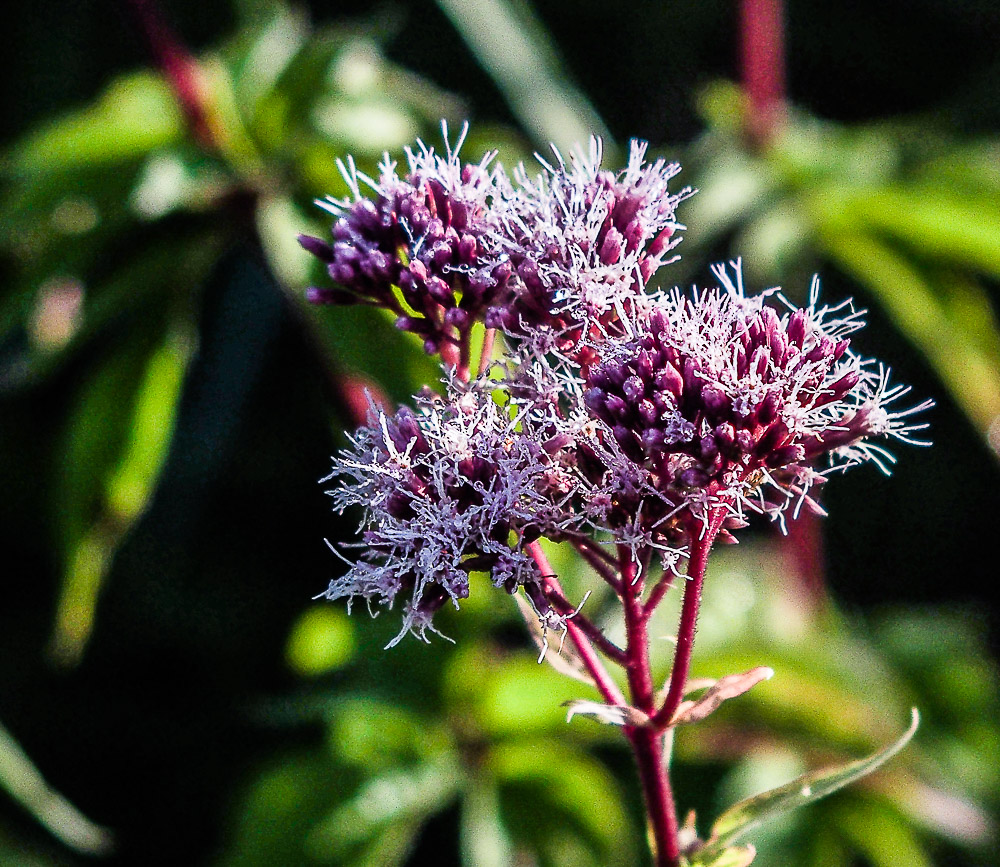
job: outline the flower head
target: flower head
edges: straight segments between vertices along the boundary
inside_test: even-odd
[[[402,179],[387,154],[384,158],[377,183],[356,169],[352,159],[339,165],[353,197],[317,203],[337,217],[332,229],[332,243],[308,236],[299,236],[302,246],[322,260],[337,288],[313,288],[308,295],[315,303],[371,303],[397,313],[397,325],[424,338],[427,352],[438,352],[443,343],[464,332],[481,317],[503,287],[507,271],[481,262],[482,247],[487,242],[491,218],[491,204],[502,169],[490,168],[497,152],[488,152],[478,164],[462,164],[458,154],[467,131],[465,127],[454,147],[447,145],[443,156],[419,141],[416,149],[406,149],[409,171]],[[371,188],[375,198],[362,196],[361,183]]]
[[[667,261],[667,254],[677,243],[675,209],[691,192],[689,188],[673,194],[667,186],[681,168],[662,159],[646,164],[646,142],[632,141],[627,167],[618,173],[602,169],[603,152],[600,140],[592,137],[588,153],[575,148],[567,164],[556,149],[554,166],[539,158],[544,171],[533,179],[521,166],[513,174],[518,187],[509,191],[499,208],[496,249],[509,259],[511,270],[509,290],[503,304],[490,308],[486,323],[516,334],[544,326],[559,332],[605,317],[624,301],[641,293],[654,273]]]
[[[469,595],[469,571],[490,572],[493,583],[511,593],[526,585],[536,606],[544,604],[537,565],[521,548],[543,534],[556,535],[577,520],[559,504],[567,488],[555,452],[524,433],[486,392],[452,386],[447,400],[424,394],[417,413],[404,407],[391,417],[372,411],[369,424],[354,435],[351,448],[341,452],[328,479],[342,480],[331,492],[337,512],[354,505],[365,506],[361,556],[343,577],[333,580],[325,594],[330,599],[359,596],[391,607],[397,596],[403,596],[403,629],[392,644],[409,630],[423,637],[435,612],[449,599],[456,603]]]
[[[908,390],[889,386],[886,372],[852,353],[848,336],[862,326],[860,315],[847,304],[834,308],[818,307],[815,281],[810,306],[781,312],[766,304],[767,295],[745,297],[737,265],[735,282],[723,269],[716,270],[722,286],[685,296],[677,291],[660,299],[633,323],[630,336],[603,345],[603,360],[587,375],[586,405],[605,430],[604,459],[614,466],[617,453],[648,473],[645,479],[658,496],[640,498],[652,522],[690,512],[703,517],[706,505],[723,504],[739,513],[744,504],[777,517],[789,503],[804,503],[809,488],[824,477],[813,467],[824,456],[833,466],[885,458],[886,453],[869,439],[886,436],[911,441],[911,433],[926,426],[909,424],[908,417],[920,408],[895,413],[889,405]],[[618,497],[633,516],[640,504]]]

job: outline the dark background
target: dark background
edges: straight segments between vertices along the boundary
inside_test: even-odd
[[[234,248],[221,259],[204,288],[201,349],[185,388],[177,435],[151,508],[119,553],[99,608],[98,627],[82,668],[63,674],[45,665],[43,653],[58,588],[57,566],[44,516],[53,488],[51,457],[79,368],[69,366],[43,388],[4,397],[0,427],[6,477],[0,478],[0,543],[7,562],[0,614],[0,717],[63,793],[121,832],[119,863],[198,864],[217,844],[224,794],[254,760],[289,737],[254,722],[254,700],[290,686],[281,654],[290,623],[325,582],[331,565],[321,539],[334,532],[323,495],[314,484],[335,447],[319,367],[253,250]],[[969,603],[985,617],[995,652],[999,627],[988,575],[995,574],[1000,481],[998,462],[916,351],[875,310],[861,348],[890,360],[900,381],[913,383],[915,400],[932,395],[938,406],[928,414],[934,449],[896,448],[900,466],[888,481],[868,466],[829,486],[825,530],[829,585],[848,610],[862,612],[885,604]],[[1000,5],[987,0],[857,3],[792,0],[787,5],[788,90],[791,101],[824,118],[849,121],[920,114],[970,137],[1000,133]],[[731,2],[620,3],[540,0],[535,5],[574,78],[620,141],[632,136],[682,145],[700,133],[692,95],[710,79],[736,76],[736,15]],[[125,3],[35,1],[15,4],[4,13],[5,49],[0,56],[0,141],[7,142],[53,114],[94,97],[116,73],[150,62]],[[416,3],[309,3],[315,21],[351,16],[385,23],[389,57],[466,98],[473,121],[513,121],[499,92],[435,5]],[[176,1],[164,6],[177,31],[194,50],[216,43],[234,24],[228,4]],[[43,832],[26,825],[32,845],[69,863]],[[829,295],[859,294],[845,277],[824,274]],[[78,361],[84,369],[113,347],[113,334]],[[22,817],[16,808],[4,804],[4,828]]]

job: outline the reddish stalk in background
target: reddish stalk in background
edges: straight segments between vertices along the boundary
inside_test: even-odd
[[[192,133],[200,145],[209,150],[217,150],[216,135],[213,131],[198,74],[196,62],[174,33],[159,6],[152,0],[126,0],[153,56],[154,61],[170,85]]]
[[[747,101],[747,108],[744,120],[744,132],[751,145],[757,148],[766,147],[780,131],[785,121],[786,99],[782,0],[740,0],[740,64],[743,86]]]

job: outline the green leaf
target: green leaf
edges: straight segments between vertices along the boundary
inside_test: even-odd
[[[809,773],[785,785],[761,794],[735,805],[724,812],[713,825],[710,839],[706,848],[710,853],[719,852],[748,832],[753,830],[771,818],[822,798],[871,773],[903,749],[913,737],[919,724],[919,712],[913,708],[911,725],[899,739],[868,757],[842,766]]]
[[[353,623],[342,608],[326,605],[314,605],[305,611],[293,627],[286,650],[286,659],[290,667],[301,675],[316,676],[337,670],[348,664],[354,655],[356,643]]]
[[[113,838],[108,830],[92,822],[49,785],[18,743],[4,726],[0,724],[0,786],[25,808],[60,841],[74,851],[91,856],[108,854],[112,850]],[[19,856],[16,861],[5,861],[3,847],[0,839],[0,862],[23,864]]]
[[[609,140],[607,130],[592,104],[568,79],[550,38],[527,4],[511,3],[506,0],[438,0],[439,6],[474,53],[482,66],[494,80],[525,129],[530,130],[538,142],[554,143],[565,152],[576,143],[585,142],[590,135],[598,134]]]
[[[541,852],[556,833],[573,837],[597,858],[596,862],[607,867],[632,867],[634,860],[631,844],[635,834],[616,781],[603,766],[581,750],[573,749],[556,738],[519,739],[494,746],[483,768],[495,777],[499,788],[505,824],[515,842]]]
[[[449,755],[435,761],[419,764],[411,768],[396,768],[365,781],[352,798],[337,809],[311,832],[307,840],[307,850],[316,855],[346,853],[358,847],[372,851],[359,863],[390,864],[404,854],[410,839],[425,819],[445,806],[456,796],[462,779],[462,772]],[[405,837],[396,837],[402,828],[406,831]],[[373,853],[378,853],[387,860],[380,861]]]
[[[64,664],[78,660],[92,629],[97,599],[116,547],[147,506],[167,453],[179,400],[184,370],[193,350],[190,340],[174,332],[145,358],[146,345],[142,341],[133,348],[139,355],[115,354],[92,382],[73,419],[64,468],[64,496],[60,498],[66,545],[65,568],[51,645],[53,656]]]
[[[867,798],[848,800],[831,811],[830,820],[873,867],[934,867],[929,854],[921,843],[913,827],[906,819],[884,802]]]
[[[861,225],[890,234],[906,244],[922,257],[932,257],[980,270],[995,277],[1000,275],[1000,208],[992,191],[974,197],[967,192],[956,195],[937,186],[910,188],[897,186],[851,196],[844,203],[843,218],[856,225]]]
[[[970,281],[942,275],[937,280],[879,239],[853,231],[840,231],[832,227],[821,230],[819,242],[834,261],[875,294],[903,332],[922,350],[971,420],[984,435],[1000,411],[1000,336],[988,299],[980,286]]]
[[[460,835],[460,851],[464,867],[511,867],[514,862],[513,846],[508,833],[504,827],[500,814],[499,796],[493,781],[483,776],[476,776],[469,784],[463,796]]]
[[[756,849],[751,845],[729,848],[714,854],[709,853],[707,849],[693,855],[688,859],[682,861],[683,867],[746,867],[753,862],[756,856]]]
[[[130,160],[179,140],[183,134],[183,122],[174,97],[168,84],[154,72],[144,71],[121,77],[110,85],[95,105],[56,120],[21,141],[8,156],[14,174],[46,173],[77,166],[94,166]]]

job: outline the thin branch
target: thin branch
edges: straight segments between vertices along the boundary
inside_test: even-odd
[[[217,137],[210,120],[210,113],[205,102],[203,86],[199,80],[197,62],[176,36],[159,6],[154,0],[126,0],[153,56],[154,61],[172,88],[175,98],[185,117],[188,127],[200,145],[207,150],[219,150]]]
[[[687,682],[708,555],[725,518],[726,506],[718,506],[709,512],[706,524],[702,526],[700,535],[692,531],[691,551],[687,571],[676,650],[666,698],[662,707],[652,717],[653,726],[661,730],[668,726],[682,700]]]
[[[653,853],[657,867],[677,867],[680,853],[678,820],[666,764],[663,759],[662,733],[651,727],[634,727],[625,730],[632,745],[642,785],[653,844]],[[625,546],[618,546],[621,572],[622,600],[625,616],[627,642],[626,653],[628,657],[626,667],[631,698],[634,705],[652,717],[655,709],[655,697],[650,670],[649,653],[648,621],[640,600],[643,588],[642,569],[633,561],[631,550]],[[641,564],[648,566],[648,556],[639,557]]]
[[[651,617],[653,613],[665,595],[673,585],[676,574],[670,569],[664,569],[661,576],[654,586],[645,603],[643,609],[644,613],[647,618]]]
[[[585,537],[570,537],[569,541],[583,558],[617,594],[621,596],[621,584],[617,571],[617,561],[609,557],[608,553],[591,540]]]
[[[583,663],[605,701],[609,704],[619,706],[626,706],[627,702],[623,694],[608,673],[585,633],[574,622],[574,618],[566,620],[567,631],[577,650]],[[535,561],[549,588],[554,580],[554,572],[540,544],[536,541],[526,546],[526,550]]]

